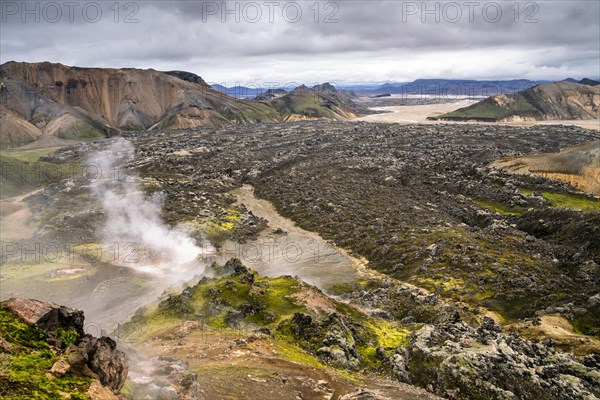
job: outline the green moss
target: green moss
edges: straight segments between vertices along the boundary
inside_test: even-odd
[[[530,189],[522,188],[518,188],[517,191],[522,194],[527,195],[531,195],[535,193],[535,191]]]
[[[600,315],[589,310],[586,314],[578,316],[571,321],[570,321],[576,333],[593,336],[600,337]]]
[[[600,212],[600,200],[589,198],[582,195],[567,194],[547,192],[539,192],[542,196],[551,202],[554,207],[562,207],[576,210],[580,210],[584,212]],[[536,192],[530,189],[520,188],[517,190],[524,195],[531,195]]]
[[[63,398],[61,394],[69,394],[72,399],[79,400],[90,399],[84,394],[92,381],[91,378],[75,376],[68,374],[62,377],[57,377],[51,380],[45,375],[57,359],[57,356],[51,351],[50,347],[45,341],[45,335],[35,327],[27,324],[9,311],[4,309],[0,309],[0,337],[7,342],[11,352],[0,352],[0,393],[8,395],[7,399],[22,400],[38,399],[42,400],[59,399]]]
[[[68,345],[76,342],[79,337],[79,334],[74,330],[73,329],[69,330],[65,330],[61,328],[58,328],[55,333],[55,337],[61,341],[63,346],[64,347],[69,346]]]
[[[258,278],[251,272],[243,274],[210,279],[204,279],[197,285],[189,289],[189,295],[174,295],[161,302],[156,313],[147,316],[152,319],[159,317],[169,319],[200,319],[214,328],[227,328],[233,321],[230,317],[232,313],[241,313],[240,322],[251,325],[260,326],[274,326],[280,321],[291,316],[295,313],[304,309],[293,296],[302,289],[302,284],[293,277],[285,276],[277,278]]]
[[[398,348],[407,346],[410,333],[408,330],[402,328],[397,324],[393,322],[384,320],[378,320],[374,323],[369,322],[368,325],[376,335],[377,345],[386,350],[398,349]]]
[[[209,241],[217,246],[221,246],[225,241],[234,237],[236,228],[241,218],[241,212],[239,209],[231,208],[225,210],[223,214],[217,218],[207,221],[191,221],[195,228],[204,234]]]
[[[484,201],[468,197],[468,199],[480,206],[494,212],[505,215],[520,215],[526,210],[521,207],[510,207],[498,202],[494,202]]]
[[[590,199],[582,196],[571,195],[546,192],[542,192],[542,195],[553,203],[557,207],[562,207],[579,210],[586,212],[600,212],[600,201],[594,199]]]
[[[448,294],[453,291],[465,289],[467,286],[464,281],[460,278],[449,277],[449,278],[444,277],[440,278],[422,277],[417,277],[413,280],[419,286],[424,288],[431,292],[440,291],[441,293]]]
[[[326,368],[326,366],[322,363],[313,355],[309,353],[297,345],[291,342],[284,338],[279,337],[274,340],[277,345],[277,349],[281,354],[282,358],[288,361],[293,362],[304,365],[316,367],[321,368]]]
[[[363,360],[363,363],[369,367],[373,368],[375,366],[381,363],[382,360],[377,356],[377,347],[362,347],[357,349]]]
[[[29,325],[20,319],[11,312],[5,309],[0,308],[0,336],[6,340],[17,345],[34,349],[46,349],[48,344],[44,341],[45,336],[41,330]]]
[[[127,338],[128,341],[133,342],[142,342],[151,338],[163,336],[169,333],[182,322],[181,318],[174,316],[168,315],[168,313],[152,310],[136,316],[129,322],[122,326],[123,331],[132,333]]]
[[[476,298],[481,301],[489,298],[493,296],[494,295],[494,291],[492,290],[484,290],[486,291],[476,293]]]

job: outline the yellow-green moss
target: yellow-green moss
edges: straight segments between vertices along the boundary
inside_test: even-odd
[[[326,368],[326,366],[316,359],[316,357],[307,352],[298,346],[289,342],[288,340],[281,338],[276,338],[275,342],[277,345],[277,351],[281,354],[281,358],[291,362],[293,362],[304,365],[311,366],[319,368]]]
[[[0,309],[0,336],[11,348],[11,352],[0,351],[0,393],[10,394],[10,397],[2,398],[17,400],[51,400],[63,398],[60,393],[65,393],[75,400],[84,400],[89,398],[85,393],[92,382],[91,378],[75,376],[69,374],[50,380],[45,373],[51,368],[57,358],[45,341],[45,335],[35,327],[27,324],[9,311],[4,309]],[[72,333],[64,333],[61,337],[68,341],[73,339]]]
[[[493,296],[494,295],[494,291],[490,290],[486,290],[486,291],[476,293],[475,295],[478,300],[482,301]]]
[[[377,339],[377,344],[385,350],[389,350],[407,346],[410,333],[408,330],[402,328],[397,324],[393,322],[384,320],[377,320],[372,322],[368,322],[367,325],[375,334]]]
[[[584,212],[600,212],[600,200],[592,199],[582,196],[568,194],[554,193],[545,191],[547,192],[539,192],[542,196],[551,202],[553,206],[558,207],[570,208],[571,209],[580,210]],[[531,195],[535,191],[528,189],[521,188],[517,190],[524,195]]]
[[[524,212],[524,208],[520,207],[510,207],[503,204],[499,202],[490,202],[468,197],[469,200],[478,205],[489,210],[500,214],[507,215],[520,215]]]

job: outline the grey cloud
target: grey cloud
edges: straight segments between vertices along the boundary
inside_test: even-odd
[[[337,23],[323,23],[326,1],[320,1],[319,23],[314,23],[313,2],[299,2],[304,15],[297,23],[288,23],[281,17],[282,1],[277,9],[275,22],[269,23],[265,2],[257,1],[263,11],[262,18],[257,23],[233,22],[230,14],[224,24],[220,15],[209,15],[205,12],[215,5],[221,7],[222,2],[180,1],[143,1],[135,15],[139,23],[121,23],[127,12],[121,9],[118,24],[113,21],[114,14],[107,8],[114,2],[102,2],[103,16],[97,23],[87,23],[80,16],[72,24],[64,18],[56,23],[21,23],[19,18],[9,18],[0,28],[0,61],[16,60],[35,61],[45,60],[89,66],[124,66],[186,69],[217,80],[260,79],[264,82],[274,79],[308,77],[315,82],[323,79],[345,81],[357,78],[352,64],[364,66],[363,82],[420,78],[418,71],[435,77],[450,73],[457,77],[472,77],[474,64],[481,63],[480,71],[490,78],[498,77],[507,71],[543,79],[558,79],[571,72],[596,77],[600,76],[600,1],[538,1],[537,23],[524,23],[526,2],[520,2],[519,22],[515,23],[513,11],[509,8],[514,2],[486,2],[503,5],[503,18],[497,23],[486,22],[480,10],[475,15],[475,22],[470,23],[466,14],[456,23],[441,21],[422,23],[419,15],[402,16],[403,8],[423,2],[377,1],[338,1]],[[512,64],[492,67],[490,52],[506,55],[499,62]],[[228,1],[227,8],[234,9],[236,1]],[[239,9],[250,2],[237,2]],[[117,2],[123,8],[128,2]],[[421,68],[416,64],[419,59],[423,63]],[[449,2],[439,2],[440,7]],[[462,61],[455,58],[460,53]],[[429,8],[436,2],[428,2]]]

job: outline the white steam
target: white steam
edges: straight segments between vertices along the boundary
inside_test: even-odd
[[[127,266],[152,272],[161,272],[174,271],[179,267],[186,266],[195,261],[201,250],[190,236],[181,230],[166,226],[161,218],[162,198],[158,195],[147,198],[139,186],[137,176],[125,173],[120,164],[134,157],[134,149],[129,141],[119,138],[108,149],[95,153],[89,160],[88,167],[96,171],[96,178],[92,186],[93,195],[102,203],[106,216],[105,224],[99,233],[104,244],[111,247],[113,253],[117,250],[121,252],[122,260],[115,260],[117,264],[121,261]]]

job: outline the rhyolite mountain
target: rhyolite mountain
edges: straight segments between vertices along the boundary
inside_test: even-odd
[[[513,95],[506,95],[502,94],[493,96],[467,107],[459,109],[449,113],[429,118],[431,119],[466,121],[470,120],[477,121],[502,122],[519,121],[552,120],[581,120],[598,119],[600,115],[600,87],[564,81],[542,84]]]
[[[360,115],[371,113],[368,109],[352,101],[357,97],[352,91],[338,89],[329,83],[325,83],[320,85],[316,85],[310,88],[305,85],[300,85],[290,92],[286,94],[279,92],[273,93],[259,98],[269,100],[268,104],[276,109],[284,121],[312,120],[317,119],[342,120],[355,118]]]
[[[2,84],[0,101],[3,107],[13,112],[10,116],[12,126],[23,125],[28,129],[14,130],[9,134],[2,134],[2,147],[29,142],[33,131],[42,130],[42,134],[67,139],[84,139],[104,137],[116,134],[121,130],[130,130],[158,128],[183,128],[220,125],[231,123],[244,123],[276,121],[279,117],[273,110],[260,103],[234,99],[214,90],[195,74],[180,71],[164,72],[136,69],[82,68],[47,62],[37,63],[9,62],[0,66],[0,76]],[[15,114],[25,121],[14,122]],[[3,110],[2,115],[10,115]]]
[[[183,71],[160,72],[155,70],[69,67],[61,64],[45,62],[38,63],[8,62],[0,66],[0,113],[2,129],[0,141],[0,147],[12,147],[43,140],[47,146],[62,139],[93,139],[115,135],[124,130],[171,129],[291,120],[289,109],[297,111],[304,118],[339,119],[355,116],[358,108],[345,96],[339,98],[329,91],[312,96],[311,104],[317,108],[325,107],[325,111],[307,110],[305,96],[291,97],[284,107],[266,102],[237,99],[215,90],[198,75]],[[295,107],[295,101],[302,103]]]

